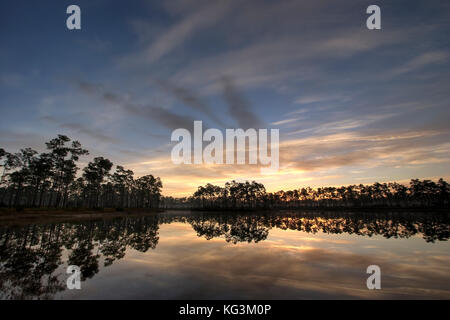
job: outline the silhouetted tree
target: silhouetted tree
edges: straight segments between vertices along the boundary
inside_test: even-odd
[[[101,185],[106,177],[107,177],[113,165],[111,161],[102,157],[96,157],[93,161],[88,164],[83,170],[84,171],[83,176],[87,183],[87,188],[89,191],[88,203],[88,207],[98,207],[99,203],[99,197]]]
[[[245,209],[268,208],[305,208],[318,207],[322,208],[343,207],[438,207],[444,208],[449,206],[450,188],[449,184],[441,178],[437,183],[430,180],[422,180],[415,179],[411,180],[409,187],[398,183],[375,183],[371,185],[353,185],[337,187],[322,187],[315,189],[309,187],[286,191],[282,190],[272,193],[267,193],[264,186],[256,182],[238,182],[234,180],[226,183],[224,188],[210,184],[199,186],[196,192],[189,198],[176,199],[171,197],[163,197],[161,205],[165,208],[225,209],[241,210]]]
[[[94,158],[83,170],[82,176],[77,177],[78,168],[77,163],[80,157],[89,154],[78,141],[73,141],[65,135],[58,135],[58,137],[47,142],[46,146],[49,152],[39,154],[34,150],[30,148],[21,149],[19,153],[9,153],[0,147],[0,166],[2,167],[0,183],[0,206],[18,207],[87,207],[92,208],[105,207],[128,208],[133,207],[158,208],[160,204],[162,184],[160,178],[152,175],[146,175],[135,180],[131,170],[127,170],[121,166],[117,166],[116,171],[111,176],[109,173],[113,165],[110,160],[100,157]]]
[[[52,190],[56,194],[56,198],[54,201],[54,206],[59,207],[64,206],[64,203],[67,198],[67,193],[70,183],[74,181],[78,169],[75,162],[78,161],[80,156],[89,154],[87,150],[83,149],[78,141],[72,141],[71,145],[66,145],[71,142],[71,139],[63,135],[58,135],[58,137],[46,143],[47,149],[51,151],[50,156],[53,166],[52,181],[53,179]],[[53,203],[53,199],[50,199],[50,206]]]

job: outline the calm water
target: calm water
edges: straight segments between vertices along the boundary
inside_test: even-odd
[[[0,227],[0,298],[107,299],[298,299],[337,298],[352,299],[421,298],[450,299],[450,227],[448,215],[425,213],[339,213],[329,212],[253,214],[168,212],[152,216],[42,225],[30,225],[18,228]],[[82,271],[81,290],[66,290],[67,265],[79,265]],[[381,267],[381,290],[368,290],[366,286],[366,267],[374,264]]]

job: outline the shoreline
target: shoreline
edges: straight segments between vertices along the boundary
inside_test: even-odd
[[[113,208],[106,208],[101,210],[87,209],[51,209],[27,208],[22,211],[17,211],[12,208],[0,208],[0,226],[17,226],[29,224],[36,224],[74,222],[89,220],[107,219],[127,217],[136,217],[149,216],[164,212],[177,212],[182,211],[186,212],[235,213],[254,213],[258,212],[262,213],[281,212],[299,212],[303,211],[316,212],[350,212],[354,213],[359,212],[373,213],[380,212],[406,212],[419,213],[432,212],[448,214],[449,208],[415,207],[408,208],[404,207],[354,207],[352,208],[338,207],[331,208],[321,207],[304,208],[284,208],[262,209],[216,209],[212,208],[206,209],[175,208],[159,209],[126,209],[119,211]]]
[[[121,211],[117,211],[114,209],[105,209],[101,210],[85,209],[37,209],[30,208],[19,212],[14,209],[0,209],[0,226],[17,226],[29,224],[61,223],[64,222],[75,222],[87,220],[109,219],[114,218],[129,217],[150,216],[165,210],[157,209],[128,209]]]

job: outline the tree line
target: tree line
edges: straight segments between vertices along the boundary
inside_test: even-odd
[[[0,158],[2,170],[0,181],[0,206],[21,208],[26,207],[81,208],[100,208],[104,207],[127,208],[157,208],[161,197],[162,183],[159,177],[147,175],[135,179],[133,171],[127,169],[117,164],[115,172],[110,172],[114,165],[111,161],[103,157],[96,157],[83,168],[81,176],[76,177],[79,169],[77,164],[81,157],[89,154],[88,150],[84,149],[78,141],[73,141],[65,135],[59,135],[45,144],[47,152],[39,153],[31,148],[22,149],[16,153],[9,153],[0,147]]]
[[[375,183],[371,185],[353,185],[337,187],[324,187],[318,188],[304,187],[299,189],[269,193],[262,184],[253,181],[240,182],[232,181],[226,183],[224,187],[208,184],[198,187],[197,191],[191,196],[182,198],[163,197],[161,203],[164,208],[224,209],[260,209],[283,208],[289,209],[300,208],[375,207],[435,207],[448,208],[450,201],[450,185],[442,178],[436,182],[429,180],[412,179],[408,186],[396,182],[388,183]]]
[[[255,181],[238,182],[234,180],[226,183],[224,187],[208,184],[199,187],[189,198],[161,197],[162,183],[160,178],[149,174],[135,179],[133,171],[118,165],[112,173],[113,163],[104,157],[96,157],[83,168],[81,175],[77,175],[79,168],[77,164],[81,157],[89,154],[88,150],[84,149],[78,141],[73,141],[62,134],[46,143],[47,152],[39,153],[31,148],[22,149],[16,153],[9,153],[0,147],[0,166],[2,170],[0,180],[0,206],[21,208],[26,207],[83,208],[166,208],[207,209],[227,209],[238,210],[283,208],[292,209],[296,208],[375,207],[449,207],[450,185],[442,178],[437,181],[412,179],[408,185],[397,183],[375,183],[371,185],[353,185],[337,187],[325,187],[317,188],[305,187],[287,191],[267,192],[264,185]]]

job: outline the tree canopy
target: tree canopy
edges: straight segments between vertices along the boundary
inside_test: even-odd
[[[105,207],[128,208],[157,208],[161,197],[162,183],[159,177],[148,175],[135,179],[133,171],[125,169],[121,166],[116,166],[115,173],[110,173],[114,165],[110,160],[103,157],[96,157],[83,168],[81,175],[77,175],[79,171],[78,162],[81,157],[89,154],[88,150],[84,149],[78,141],[73,141],[65,135],[60,135],[46,143],[47,152],[40,153],[30,148],[21,149],[18,153],[10,153],[0,148],[0,163],[3,168],[0,183],[0,205],[12,207],[97,208]]]

